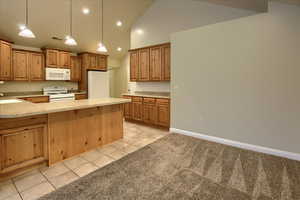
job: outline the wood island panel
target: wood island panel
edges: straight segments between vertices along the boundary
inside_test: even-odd
[[[87,109],[64,112],[49,114],[48,117],[49,147],[49,166],[63,160],[79,154],[112,142],[122,138],[123,136],[123,120],[122,105],[109,105],[111,106],[106,106]]]

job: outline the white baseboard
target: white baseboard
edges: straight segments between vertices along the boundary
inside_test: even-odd
[[[189,136],[209,141],[223,144],[239,148],[258,152],[272,155],[286,158],[294,160],[300,161],[300,154],[284,151],[279,150],[261,146],[244,143],[226,139],[221,138],[207,135],[199,133],[183,130],[174,128],[170,128],[170,132]]]

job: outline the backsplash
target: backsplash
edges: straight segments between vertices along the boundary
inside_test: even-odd
[[[128,87],[130,91],[128,92],[145,91],[162,92],[170,92],[170,82],[129,82]]]
[[[78,88],[78,84],[73,82],[57,81],[43,81],[35,82],[15,81],[8,81],[1,84],[0,85],[0,93],[15,92],[22,92],[27,91],[25,92],[38,91],[43,91],[41,90],[45,87],[54,86],[62,86],[68,88],[68,90],[77,90]]]

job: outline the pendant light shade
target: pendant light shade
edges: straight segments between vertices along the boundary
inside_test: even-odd
[[[23,37],[30,38],[35,38],[35,36],[31,30],[26,27],[23,27],[20,31],[18,35]]]
[[[76,46],[77,44],[77,43],[73,37],[71,36],[66,36],[65,43],[67,45],[72,46]]]
[[[77,44],[76,40],[74,39],[72,35],[73,35],[72,25],[73,11],[72,13],[73,9],[72,0],[70,0],[70,35],[66,36],[65,40],[65,44],[71,46],[76,46]]]
[[[28,28],[28,0],[26,0],[26,7],[25,11],[26,15],[26,21],[25,25],[20,27],[20,31],[18,35],[22,37],[31,38],[35,38],[35,36],[33,32]]]
[[[107,52],[107,48],[101,43],[99,43],[97,51],[102,52]]]
[[[104,8],[103,3],[104,5],[103,1],[105,0],[101,0],[102,6],[101,5],[102,12],[101,10],[102,15],[102,19],[101,17],[102,22],[101,25],[102,25],[101,30],[101,34],[102,32],[101,37],[101,41],[98,45],[97,51],[105,53],[107,52],[107,49],[104,44],[104,38],[103,40],[104,36],[104,28],[103,30],[104,24],[103,25],[104,17],[104,10],[103,6]],[[99,11],[100,13],[100,9],[99,7]],[[100,26],[99,27],[100,29]],[[100,31],[99,32],[100,34]]]

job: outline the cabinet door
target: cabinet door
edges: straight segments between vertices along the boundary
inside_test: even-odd
[[[126,103],[125,105],[124,103],[124,107],[123,114],[125,119],[132,119],[132,103]],[[122,96],[124,97],[122,98],[131,99],[131,97],[129,96]]]
[[[156,124],[158,119],[157,110],[157,106],[154,104],[143,104],[143,122],[151,124]]]
[[[44,58],[43,54],[39,53],[30,53],[29,60],[29,64],[30,80],[33,81],[41,81],[45,80],[45,69]]]
[[[28,62],[29,53],[24,51],[20,51],[14,50],[13,53],[13,74],[14,80],[18,80],[23,81],[29,80],[28,71],[29,73]]]
[[[161,47],[154,47],[150,49],[150,80],[157,81],[161,80],[162,78],[162,70],[161,53]]]
[[[97,55],[95,54],[91,54],[89,55],[90,59],[90,63],[88,67],[88,69],[97,69],[98,63]]]
[[[150,79],[150,73],[149,56],[149,49],[141,49],[143,50],[139,50],[139,76],[138,80],[141,81],[149,81]]]
[[[165,127],[169,127],[170,125],[170,104],[168,99],[157,99],[158,115],[158,119],[157,124]]]
[[[11,80],[12,78],[12,49],[11,44],[3,41],[0,41],[0,80]]]
[[[75,94],[75,100],[79,100],[88,99],[87,94]]]
[[[98,69],[101,70],[107,70],[107,56],[99,55],[97,59],[99,60],[97,60],[98,62]]]
[[[81,62],[80,58],[76,56],[72,56],[71,59],[71,81],[73,81],[77,82],[81,80]]]
[[[61,51],[59,53],[59,67],[64,68],[70,68],[71,58],[71,56],[69,52],[65,52]]]
[[[47,159],[47,134],[46,125],[37,125],[35,126],[28,127],[6,130],[1,132],[1,144],[2,172],[8,172],[20,168],[24,167],[43,161]],[[22,151],[19,150],[22,149]]]
[[[52,67],[57,68],[59,65],[59,51],[57,50],[48,50],[50,49],[46,50],[46,67]]]
[[[171,55],[171,50],[170,45],[165,45],[161,47],[162,51],[162,80],[169,81],[171,77],[170,70],[171,72],[171,62],[170,57],[171,57],[170,53]]]
[[[138,51],[134,51],[130,53],[130,81],[134,82],[138,80],[139,70],[139,55]]]
[[[143,101],[141,97],[132,97],[132,117],[133,119],[138,121],[142,121],[143,117],[142,112],[143,114]]]

